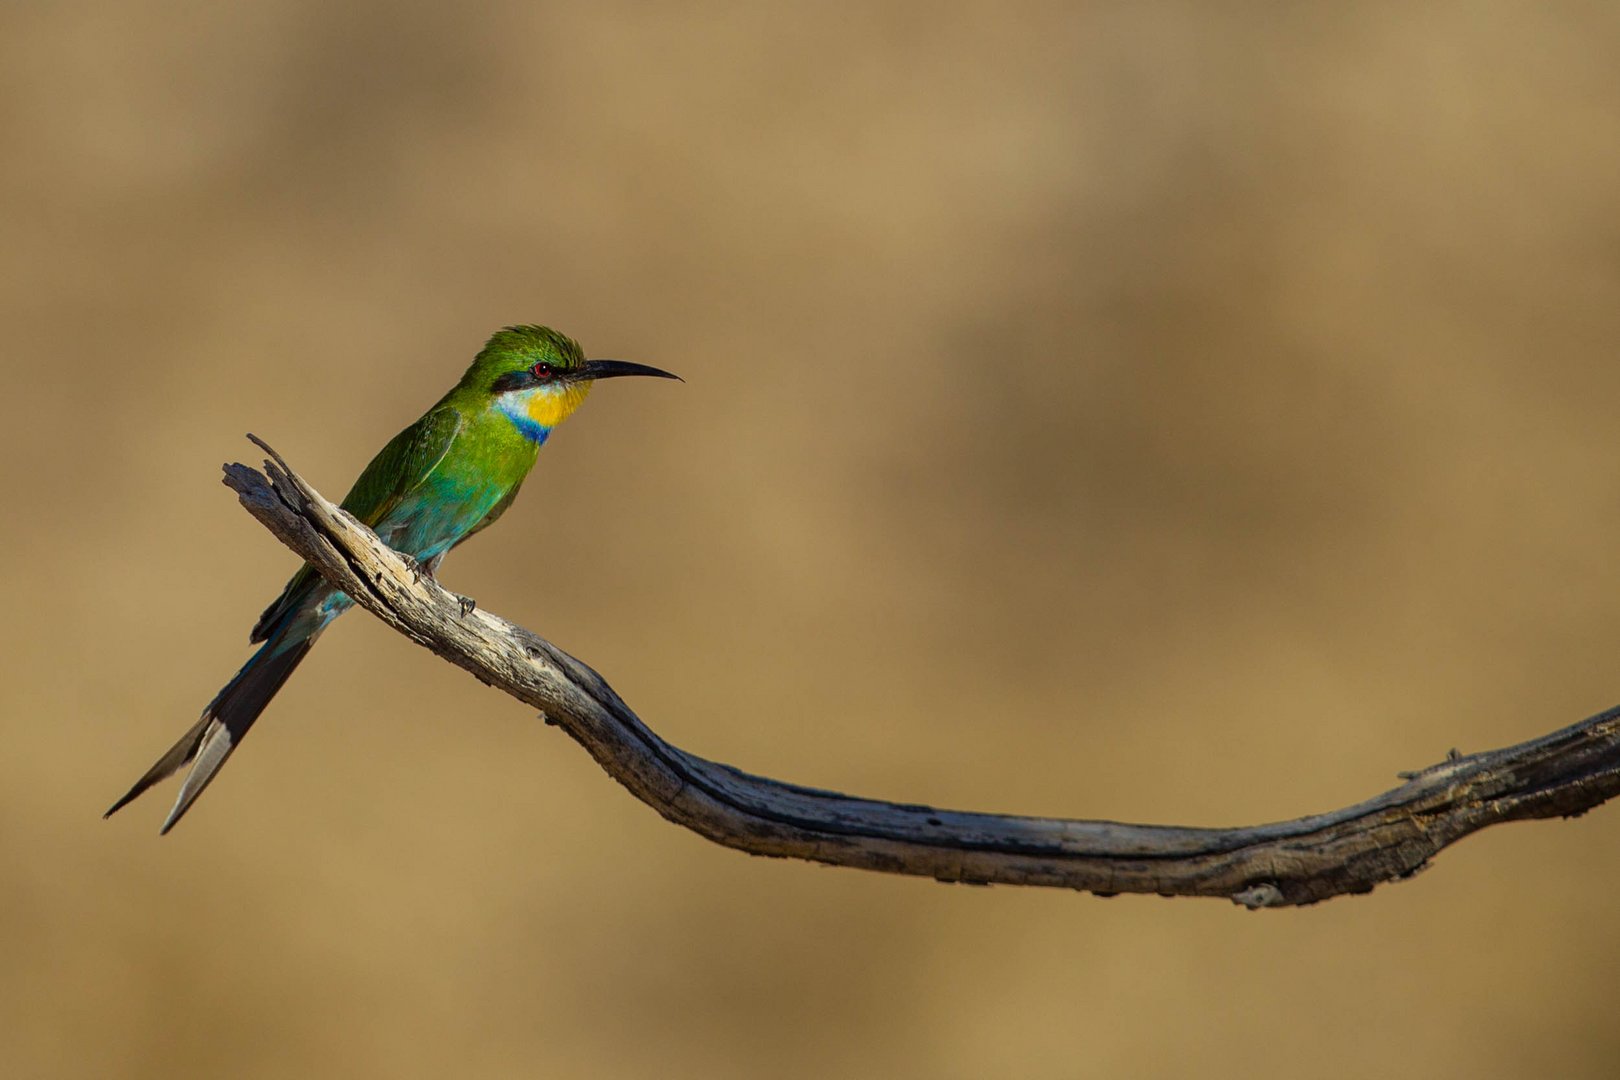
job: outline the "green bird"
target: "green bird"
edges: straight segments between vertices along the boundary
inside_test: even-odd
[[[340,505],[394,549],[415,559],[429,576],[435,573],[447,552],[497,520],[509,508],[552,430],[577,409],[597,380],[625,376],[679,377],[647,365],[611,360],[587,360],[575,341],[547,327],[524,325],[504,328],[493,335],[455,386],[421,418],[394,437],[364,470]],[[192,765],[160,832],[167,833],[201,794],[326,627],[354,603],[306,563],[254,625],[250,641],[261,646],[206,707],[200,719],[106,812],[106,817],[187,764]]]

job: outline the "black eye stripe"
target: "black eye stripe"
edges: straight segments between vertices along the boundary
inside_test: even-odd
[[[547,384],[565,379],[568,373],[567,369],[561,368],[546,361],[537,361],[527,368],[502,373],[493,380],[491,387],[492,391],[498,393],[531,388],[537,384]]]

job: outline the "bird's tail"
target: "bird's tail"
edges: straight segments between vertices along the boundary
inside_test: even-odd
[[[167,833],[208,785],[275,694],[312,647],[324,625],[300,626],[301,619],[284,620],[281,633],[274,633],[212,701],[195,724],[104,814],[108,817],[157,783],[191,763],[174,805],[160,830]]]

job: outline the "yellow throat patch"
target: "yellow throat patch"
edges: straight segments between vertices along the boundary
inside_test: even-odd
[[[578,382],[566,382],[551,386],[537,387],[527,395],[525,413],[534,424],[547,428],[554,428],[570,416],[583,402],[593,384],[590,380]]]

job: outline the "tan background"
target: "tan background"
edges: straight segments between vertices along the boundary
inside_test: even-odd
[[[1613,4],[562,6],[12,4],[0,8],[0,295],[7,613],[0,635],[0,1065],[7,1076],[1177,1077],[1614,1075],[1620,813],[1487,832],[1412,883],[1314,909],[1251,916],[1224,904],[958,887],[741,857],[662,823],[525,711],[356,613],[332,631],[216,786],[171,838],[154,835],[173,786],[104,824],[96,816],[182,730],[246,654],[245,632],[294,563],[217,483],[220,461],[253,457],[244,430],[268,437],[329,494],[450,384],[492,327],[544,320],[603,354],[668,366],[690,381],[606,385],[549,447],[515,512],[447,565],[446,582],[588,659],[668,738],[726,762],[807,783],[947,806],[1202,824],[1244,824],[1336,807],[1392,785],[1397,770],[1535,735],[1620,701],[1620,364],[1620,11]]]

